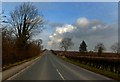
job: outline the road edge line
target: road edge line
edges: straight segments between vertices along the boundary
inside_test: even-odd
[[[63,76],[59,71],[57,68],[56,70],[62,79],[63,80],[65,80]]]

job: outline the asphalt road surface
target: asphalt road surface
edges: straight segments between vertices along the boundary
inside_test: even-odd
[[[92,72],[79,67],[64,61],[54,55],[53,54],[52,52],[47,50],[47,51],[44,52],[44,56],[43,54],[42,57],[35,63],[31,65],[26,69],[13,76],[10,78],[8,79],[11,80],[110,80],[110,79],[106,77]]]

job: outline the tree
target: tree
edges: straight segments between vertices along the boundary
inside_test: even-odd
[[[98,51],[98,55],[99,57],[102,53],[104,49],[105,50],[106,49],[103,43],[98,43],[95,47],[95,51]]]
[[[0,27],[2,28],[6,27],[6,25],[8,22],[7,17],[4,13],[4,12],[3,10],[0,14]]]
[[[120,44],[116,42],[117,43],[115,43],[111,46],[111,50],[115,53],[119,53],[120,51],[120,46],[119,48]]]
[[[41,51],[42,47],[42,39],[38,39],[32,42],[37,45],[40,49]]]
[[[43,19],[42,15],[40,15],[39,16],[38,11],[35,6],[34,6],[30,3],[24,3],[20,5],[21,6],[16,7],[16,9],[10,13],[10,16],[11,18],[9,22],[14,29],[14,34],[16,35],[17,39],[17,43],[19,44],[18,46],[23,48],[26,44],[28,39],[29,39],[31,38],[33,34],[37,33],[39,30],[41,31],[43,27],[44,22]],[[40,28],[38,31],[38,27]]]
[[[81,44],[80,45],[79,50],[80,52],[84,52],[87,51],[87,46],[84,40],[83,40]]]
[[[63,47],[66,52],[70,46],[71,47],[73,45],[74,45],[71,38],[63,38],[60,43],[60,46],[62,49]]]

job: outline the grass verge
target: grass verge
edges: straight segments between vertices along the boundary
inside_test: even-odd
[[[86,65],[80,63],[74,60],[64,57],[60,57],[62,60],[63,58],[63,60],[78,66],[86,69],[99,74],[106,76],[115,80],[120,80],[120,75],[117,74],[112,72],[99,69],[97,69],[97,68]]]
[[[12,64],[6,65],[2,68],[2,71],[4,71],[10,68],[24,63],[32,60],[38,57],[39,56],[34,56],[36,57],[29,58],[22,61],[16,62]]]

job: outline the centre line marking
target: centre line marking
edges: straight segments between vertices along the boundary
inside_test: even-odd
[[[63,80],[65,80],[61,73],[60,73],[58,69],[56,69],[56,70],[62,79]]]

